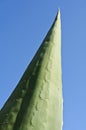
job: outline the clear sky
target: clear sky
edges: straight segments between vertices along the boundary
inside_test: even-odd
[[[64,123],[63,130],[86,130],[86,0],[65,0],[67,1],[61,0],[17,0],[14,1],[10,0],[0,0],[0,109],[8,98],[11,93],[14,89],[21,77],[27,66],[30,62],[35,53],[40,45],[47,32],[52,24],[57,13],[58,8],[60,8],[61,12],[62,28],[62,61],[63,85],[64,107]]]

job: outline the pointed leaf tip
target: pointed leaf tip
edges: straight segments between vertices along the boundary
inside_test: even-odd
[[[57,14],[56,18],[57,16],[57,19],[60,19],[60,9],[59,7]]]
[[[56,16],[55,21],[60,20],[60,8],[59,8]]]

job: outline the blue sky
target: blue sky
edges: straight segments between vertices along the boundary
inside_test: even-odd
[[[63,81],[63,85],[64,107],[64,123],[63,130],[85,130],[86,128],[86,73],[86,20],[86,1],[84,0],[68,0],[64,1],[60,0],[31,0],[31,2],[28,0],[14,0],[16,1],[8,0],[0,0],[0,109],[8,98],[11,93],[14,89],[21,77],[27,66],[30,62],[35,53],[40,45],[47,32],[52,24],[53,21],[57,13],[58,8],[60,8],[61,12],[62,28],[62,65]]]

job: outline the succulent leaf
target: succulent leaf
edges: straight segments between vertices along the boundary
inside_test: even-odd
[[[24,73],[20,81],[11,95],[3,107],[0,112],[0,130],[62,130],[62,111],[63,107],[62,88],[62,81],[61,62],[61,32],[60,15],[60,11],[58,11],[58,15],[57,15],[55,20],[47,35],[46,36],[36,54]]]

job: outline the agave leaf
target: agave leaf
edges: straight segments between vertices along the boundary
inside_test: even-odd
[[[62,130],[62,104],[62,86],[61,59],[61,32],[60,15],[60,11],[59,11],[52,26],[46,36],[36,54],[24,73],[20,81],[11,95],[1,110],[0,115],[0,130]]]

